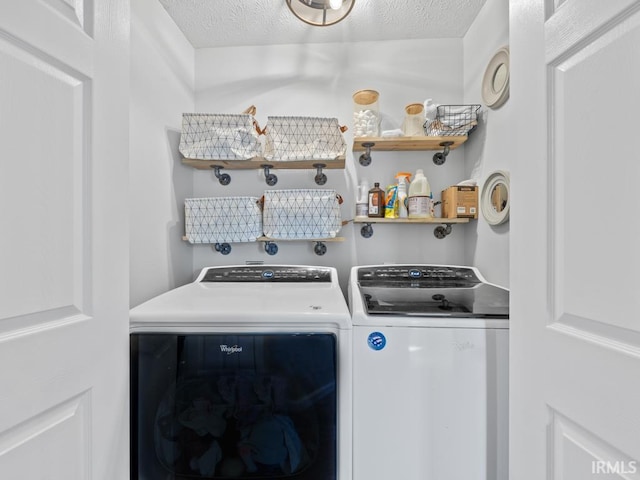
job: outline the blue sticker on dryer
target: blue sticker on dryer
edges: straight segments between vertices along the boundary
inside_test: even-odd
[[[377,351],[382,350],[386,345],[386,337],[380,332],[373,332],[369,334],[367,341],[370,348]]]

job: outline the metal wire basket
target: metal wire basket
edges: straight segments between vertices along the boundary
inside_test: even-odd
[[[461,136],[470,134],[477,126],[478,122],[478,116],[481,105],[441,105],[437,107],[437,112],[435,120],[425,122],[424,127],[425,131],[428,136]]]

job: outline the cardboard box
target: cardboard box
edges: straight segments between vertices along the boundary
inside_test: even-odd
[[[448,188],[442,192],[442,218],[471,218],[476,219],[478,214],[478,186],[468,186],[456,185]]]

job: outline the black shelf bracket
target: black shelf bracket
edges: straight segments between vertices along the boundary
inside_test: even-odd
[[[224,167],[216,166],[212,166],[214,173],[215,177],[218,179],[220,184],[224,186],[228,185],[231,181],[231,179],[230,175],[225,173],[221,174],[220,172],[223,168]]]
[[[263,168],[265,177],[266,184],[270,186],[273,186],[277,184],[278,179],[276,175],[272,173],[270,173],[270,169],[274,167],[272,166],[274,165],[264,164],[260,166]]]
[[[360,231],[362,237],[366,238],[370,238],[373,234],[373,228],[371,223],[365,223],[362,227]]]
[[[264,247],[266,253],[271,256],[276,255],[278,251],[278,247],[276,243],[270,241],[266,241],[268,242],[265,242]]]
[[[439,226],[434,229],[434,236],[439,239],[443,239],[450,234],[451,234],[452,230],[452,225],[450,224],[445,224],[440,226]]]
[[[318,241],[314,247],[314,253],[319,256],[326,254],[327,250],[327,248],[324,242],[320,241]]]
[[[445,141],[438,144],[443,147],[443,151],[435,153],[433,157],[433,162],[437,165],[441,165],[445,163],[447,157],[450,152],[450,147],[455,142],[449,141]]]
[[[223,255],[228,255],[231,251],[231,245],[228,243],[216,243],[214,246],[215,250]]]
[[[316,172],[317,172],[314,178],[316,184],[319,185],[325,185],[327,181],[327,177],[326,174],[324,174],[322,170],[326,167],[326,164],[322,163],[315,163],[312,167],[316,168]]]
[[[371,148],[376,145],[375,144],[374,142],[363,142],[362,145],[366,149],[365,153],[361,154],[359,158],[359,162],[362,166],[366,166],[370,165],[372,159],[371,156]]]

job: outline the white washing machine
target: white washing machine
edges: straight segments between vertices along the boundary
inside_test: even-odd
[[[476,268],[435,265],[378,265],[354,267],[351,271],[349,286],[349,300],[353,323],[354,361],[354,439],[354,480],[387,480],[393,478],[412,480],[506,480],[508,476],[508,290],[486,282]]]
[[[320,267],[271,265],[267,266],[234,266],[205,268],[194,282],[161,295],[131,310],[131,480],[171,480],[217,478],[324,480],[346,480],[351,478],[351,390],[351,317],[334,268]]]

